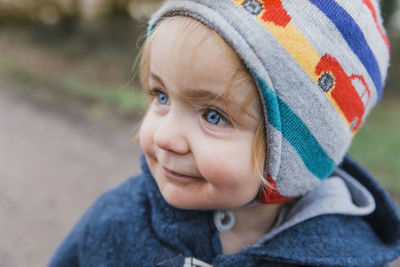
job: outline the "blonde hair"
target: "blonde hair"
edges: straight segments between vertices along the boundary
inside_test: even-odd
[[[254,89],[247,96],[240,110],[244,110],[247,108],[254,98],[258,96],[254,80],[250,73],[240,58],[227,42],[214,31],[208,27],[207,27],[209,35],[204,34],[204,28],[202,23],[192,18],[181,16],[176,16],[165,19],[164,21],[174,21],[181,24],[182,32],[179,36],[184,36],[185,31],[191,33],[191,37],[194,36],[198,37],[195,47],[201,45],[202,42],[212,35],[216,36],[222,48],[235,64],[236,71],[229,83],[228,87],[223,96],[226,102],[228,102],[227,98],[229,97],[229,89],[232,85],[239,72],[242,76],[243,80],[248,80],[254,85]],[[264,175],[265,171],[266,153],[266,145],[265,124],[263,119],[261,119],[257,127],[252,146],[252,156],[251,161],[262,184],[268,186],[268,182]],[[157,29],[163,22],[162,20],[153,30],[153,34],[145,42],[139,55],[139,76],[141,84],[145,90],[150,90],[148,83],[148,79],[150,71],[150,48],[155,35],[157,34]],[[231,118],[231,113],[229,109],[229,105],[227,105],[227,115]]]

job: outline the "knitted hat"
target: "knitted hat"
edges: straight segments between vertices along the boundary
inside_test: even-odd
[[[331,174],[342,160],[350,145],[352,138],[372,108],[381,97],[389,63],[389,43],[383,27],[378,4],[375,0],[178,0],[171,0],[166,2],[150,21],[149,35],[160,20],[170,16],[182,15],[191,17],[200,21],[214,30],[229,43],[241,58],[254,77],[264,109],[266,129],[266,176],[270,186],[261,194],[260,203],[278,203],[294,197],[303,195],[312,189]]]

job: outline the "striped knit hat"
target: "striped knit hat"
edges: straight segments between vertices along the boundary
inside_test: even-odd
[[[170,16],[183,15],[197,19],[213,29],[233,47],[251,72],[256,82],[264,109],[266,128],[266,177],[271,186],[265,189],[260,198],[261,203],[279,203],[294,197],[303,195],[312,189],[331,174],[342,160],[350,145],[352,138],[372,108],[381,97],[389,63],[389,43],[383,27],[378,4],[375,0],[171,0],[166,2],[158,12],[154,14],[150,22],[149,35],[160,20]]]

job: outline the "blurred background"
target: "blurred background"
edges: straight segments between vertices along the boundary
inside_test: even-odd
[[[160,0],[0,0],[0,267],[45,266],[54,250],[80,216],[101,193],[139,171],[138,162],[140,151],[137,145],[132,141],[145,108],[146,101],[136,77],[135,61],[145,34],[146,24],[149,16],[161,4]],[[391,41],[392,62],[383,99],[369,117],[367,123],[355,137],[350,154],[363,164],[379,179],[396,201],[400,205],[400,87],[400,5],[398,0],[381,0],[382,11]]]

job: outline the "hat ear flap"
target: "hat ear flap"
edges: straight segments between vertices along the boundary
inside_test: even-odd
[[[281,195],[279,191],[273,178],[269,175],[268,176],[267,180],[268,184],[269,185],[264,185],[261,192],[259,201],[263,204],[272,204],[281,203],[289,200],[293,198]]]

